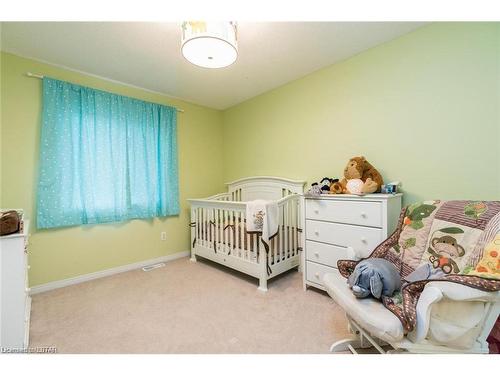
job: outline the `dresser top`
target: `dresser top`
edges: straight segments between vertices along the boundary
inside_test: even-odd
[[[386,194],[377,193],[373,194],[360,195],[346,194],[323,194],[319,196],[303,195],[305,199],[309,199],[332,200],[382,200],[401,199],[403,193],[390,194]]]

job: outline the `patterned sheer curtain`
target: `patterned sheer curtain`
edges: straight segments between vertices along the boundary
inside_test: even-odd
[[[37,228],[46,228],[121,221],[135,219],[174,215],[179,214],[176,124],[176,108],[142,101],[44,77],[43,82],[43,108],[40,151],[40,162],[37,204]]]

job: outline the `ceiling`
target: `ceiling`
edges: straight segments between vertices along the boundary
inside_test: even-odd
[[[180,53],[181,23],[119,22],[2,22],[1,49],[5,51],[111,79],[217,109],[224,109],[322,68],[421,27],[424,23],[408,22],[287,22],[238,23],[239,56],[235,64],[223,69],[208,69],[195,66],[186,61]]]

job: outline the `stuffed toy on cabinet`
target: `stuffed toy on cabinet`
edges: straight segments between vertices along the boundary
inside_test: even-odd
[[[329,192],[339,194],[339,193],[354,194],[367,194],[376,192],[380,192],[381,185],[383,185],[383,179],[379,172],[362,156],[351,158],[344,169],[344,177],[341,181],[331,184]],[[353,191],[348,190],[348,180],[361,180],[363,183],[361,187],[359,181],[349,184],[349,186]]]

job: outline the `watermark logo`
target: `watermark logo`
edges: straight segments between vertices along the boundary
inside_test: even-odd
[[[25,348],[5,347],[1,347],[1,353],[3,354],[10,353],[12,354],[17,353],[34,354],[32,353],[43,354],[53,354],[57,353],[57,348],[55,347],[29,347]]]

